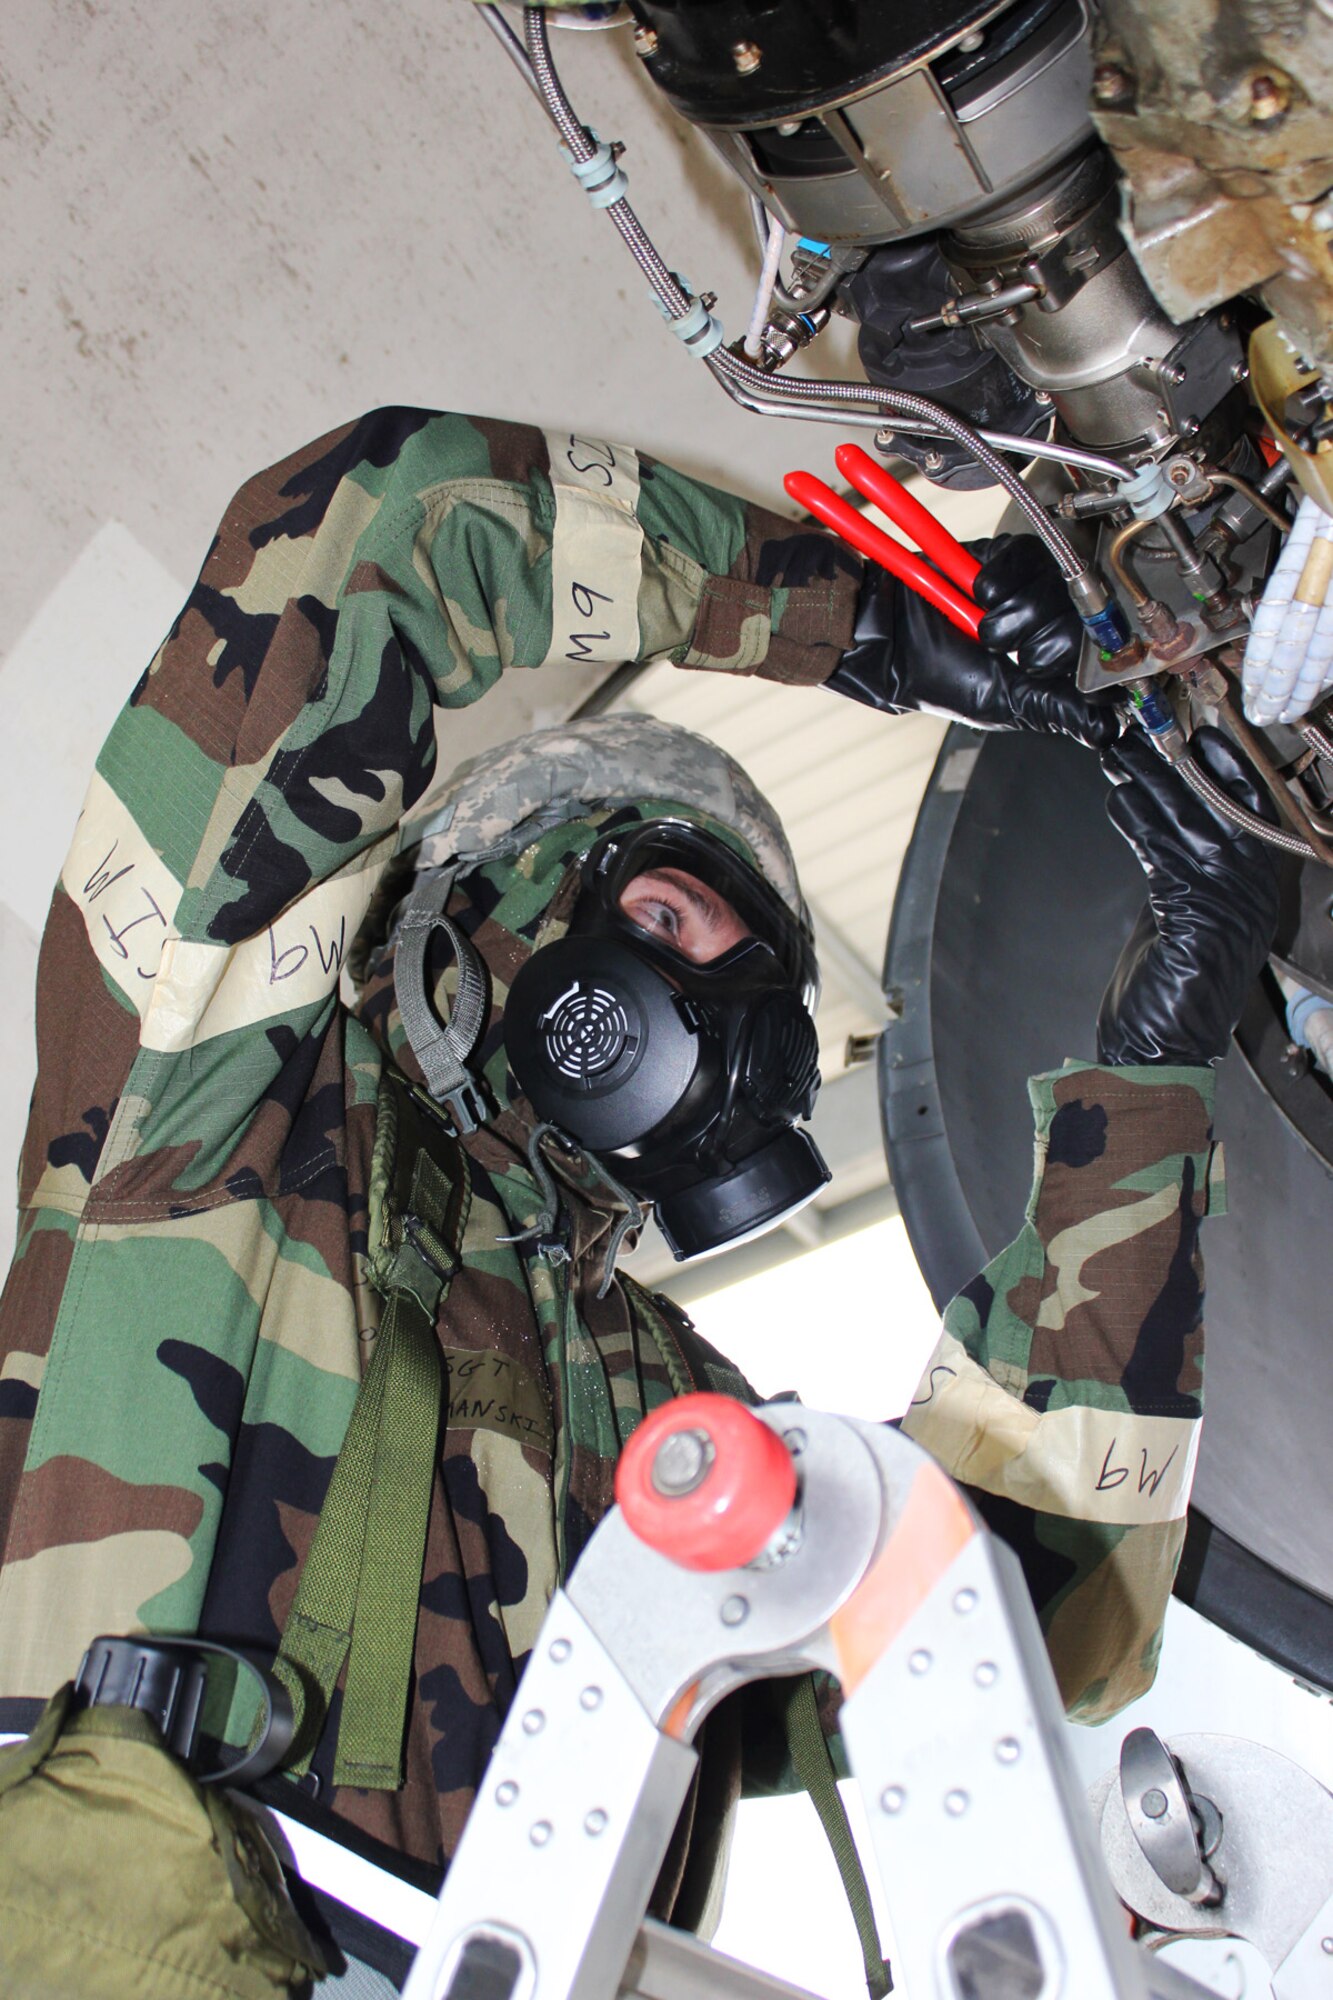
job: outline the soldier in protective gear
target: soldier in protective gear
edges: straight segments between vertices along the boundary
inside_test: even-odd
[[[881,707],[933,706],[986,726],[1049,727],[1109,745],[1117,726],[1063,681],[1009,671],[953,638],[870,629],[860,565],[837,545],[629,451],[494,421],[388,409],[317,442],[243,487],[227,511],[196,588],[104,747],[47,926],[39,976],[39,1075],[21,1173],[21,1229],[0,1330],[0,1729],[25,1730],[97,1631],[198,1633],[280,1654],[300,1720],[287,1789],[431,1872],[451,1854],[549,1596],[610,1501],[616,1454],[646,1411],[691,1387],[745,1388],[671,1307],[614,1273],[615,1250],[637,1200],[657,1198],[683,1243],[740,1234],[817,1171],[795,1140],[809,1093],[808,938],[790,857],[771,813],[729,760],[656,725],[610,720],[530,740],[467,771],[431,805],[435,708],[468,705],[508,670],[567,658],[669,660],[683,667],[834,687]],[[956,1303],[908,1424],[977,1495],[1024,1556],[1068,1703],[1089,1720],[1113,1711],[1149,1681],[1183,1528],[1201,1390],[1199,1221],[1211,1204],[1211,1045],[1145,1048],[1129,1034],[1107,1050],[1120,1069],[1073,1064],[1032,1084],[1042,1168],[1022,1236]],[[1133,821],[1168,927],[1204,868],[1258,886],[1208,906],[1209,970],[1234,1014],[1265,948],[1273,897],[1261,852],[1210,822],[1173,847],[1158,807]],[[688,1047],[650,1125],[622,1083],[664,984],[711,1026],[706,1062]],[[658,1908],[691,1923],[704,1905],[683,1826]],[[1050,604],[1001,594],[1006,646],[1036,634],[1048,670]],[[738,1752],[716,1742],[696,1817],[714,1827],[734,1786]],[[601,1125],[570,1110],[562,1049],[581,1079],[610,1078]],[[727,1179],[776,1146],[785,1160],[726,1215]],[[568,947],[570,985],[524,992],[546,954]],[[689,950],[694,884],[712,898],[712,940]],[[1176,938],[1164,957],[1185,1001],[1197,966]],[[709,1143],[718,1092],[731,1087],[726,1146]],[[355,1009],[338,988],[357,935]]]

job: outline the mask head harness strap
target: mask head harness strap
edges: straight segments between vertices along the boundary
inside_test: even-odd
[[[563,799],[550,803],[483,850],[454,855],[442,865],[421,871],[394,924],[394,992],[402,1025],[432,1097],[447,1107],[459,1137],[467,1136],[483,1126],[493,1111],[484,1084],[469,1065],[486,1025],[489,1008],[489,983],[485,965],[475,947],[445,911],[458,877],[520,852],[549,829],[580,816],[587,808],[579,801]],[[458,987],[447,1019],[441,1021],[428,986],[426,970],[430,938],[437,930],[445,936],[458,967]]]
[[[421,874],[399,918],[394,970],[395,994],[402,1024],[431,1096],[446,1105],[460,1138],[478,1130],[490,1113],[482,1084],[467,1066],[487,1020],[489,987],[484,964],[474,947],[444,911],[460,868],[451,866]],[[447,1020],[439,1020],[427,990],[426,965],[430,936],[437,930],[444,934],[458,966],[458,989]]]

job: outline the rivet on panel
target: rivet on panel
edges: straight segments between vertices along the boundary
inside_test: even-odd
[[[596,1710],[600,1705],[604,1696],[601,1688],[594,1685],[589,1685],[582,1689],[579,1699],[581,1707],[588,1711]]]
[[[933,1657],[928,1650],[919,1648],[913,1651],[908,1660],[909,1671],[916,1676],[924,1675],[931,1667],[933,1663]]]
[[[522,1716],[522,1727],[525,1733],[532,1735],[539,1733],[545,1725],[545,1716],[542,1710],[533,1707]]]
[[[546,1820],[539,1820],[532,1825],[529,1836],[531,1844],[537,1847],[544,1847],[551,1838],[553,1830],[551,1823]]]
[[[906,1794],[904,1789],[897,1785],[890,1785],[881,1794],[880,1803],[883,1811],[892,1816],[901,1812],[906,1802]]]
[[[944,1806],[947,1813],[953,1817],[960,1817],[967,1811],[970,1801],[968,1793],[961,1789],[954,1789],[945,1794]]]
[[[561,1664],[567,1660],[571,1651],[571,1642],[565,1638],[558,1638],[552,1642],[549,1651],[549,1656],[553,1663]]]
[[[505,1780],[497,1786],[495,1794],[496,1803],[503,1808],[511,1806],[517,1799],[519,1795],[519,1788],[516,1783],[511,1780]]]

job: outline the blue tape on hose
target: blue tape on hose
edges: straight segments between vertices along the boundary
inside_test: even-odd
[[[1082,622],[1102,652],[1108,655],[1118,652],[1128,643],[1130,633],[1123,613],[1117,604],[1112,603],[1100,612],[1083,616]]]
[[[1177,727],[1172,711],[1161,695],[1155,689],[1146,689],[1136,705],[1136,713],[1143,727],[1153,735],[1164,735]]]

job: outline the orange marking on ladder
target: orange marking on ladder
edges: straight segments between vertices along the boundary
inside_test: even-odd
[[[844,1694],[851,1695],[929,1594],[977,1529],[969,1509],[953,1482],[936,1466],[927,1462],[917,1469],[896,1527],[851,1597],[828,1621],[839,1662],[839,1676]]]

